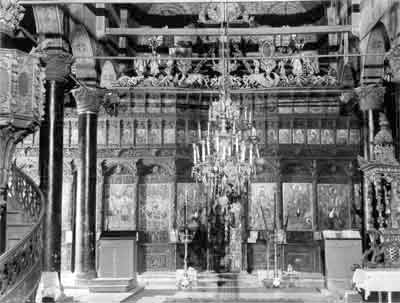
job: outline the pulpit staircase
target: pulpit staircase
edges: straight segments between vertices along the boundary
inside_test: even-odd
[[[43,195],[32,179],[15,166],[13,166],[10,177],[7,201],[7,248],[5,253],[0,256],[0,302],[5,303],[15,303],[34,302],[35,293],[41,276],[42,242],[42,227],[44,215]]]

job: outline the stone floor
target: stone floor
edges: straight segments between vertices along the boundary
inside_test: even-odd
[[[199,289],[188,291],[184,291],[160,289],[145,289],[140,292],[135,294],[127,293],[91,293],[84,289],[65,289],[66,295],[74,297],[74,302],[78,303],[217,303],[221,302],[244,303],[339,303],[344,302],[328,292],[308,289],[267,289],[263,288],[245,289],[240,289],[226,288],[222,287],[215,289]]]

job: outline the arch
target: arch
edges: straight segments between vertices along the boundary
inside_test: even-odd
[[[93,57],[95,54],[95,45],[90,37],[88,32],[83,25],[79,24],[80,25],[76,25],[71,33],[70,37],[72,52],[73,56],[78,57]],[[90,81],[97,81],[96,63],[95,59],[87,58],[77,58],[74,63],[76,70],[76,75],[78,79]]]
[[[390,48],[390,42],[389,38],[388,33],[385,26],[382,22],[378,22],[376,26],[373,28],[368,37],[368,41],[366,47],[366,53],[378,54],[382,54],[382,56],[376,55],[365,56],[363,63],[363,82],[365,85],[372,84],[380,82],[384,75],[384,55]]]

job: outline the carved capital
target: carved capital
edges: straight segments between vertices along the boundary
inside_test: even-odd
[[[359,98],[360,105],[360,109],[363,111],[372,110],[376,110],[381,108],[383,104],[384,100],[385,89],[384,87],[380,85],[373,84],[371,85],[364,85],[359,87],[355,89],[355,92]]]
[[[388,59],[390,67],[390,73],[391,79],[393,82],[400,83],[400,44],[395,46],[386,54],[386,59]]]
[[[65,82],[67,78],[71,72],[71,65],[73,61],[72,55],[68,53],[60,51],[46,51],[44,56],[42,59],[46,65],[45,70],[46,80],[52,80],[60,82]]]
[[[18,26],[20,22],[24,17],[25,9],[19,4],[19,0],[2,0],[0,3],[0,32],[2,32],[11,35]]]
[[[102,91],[95,88],[85,87],[80,87],[73,90],[72,93],[76,101],[78,114],[88,113],[92,113],[97,114],[103,99],[102,96]]]

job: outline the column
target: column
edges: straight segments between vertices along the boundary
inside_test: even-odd
[[[315,231],[319,231],[320,229],[319,222],[319,218],[318,211],[319,213],[318,204],[318,169],[317,160],[313,160],[312,163],[311,169],[312,175],[312,201],[313,221],[313,230]]]
[[[64,88],[66,81],[66,77],[70,74],[71,55],[67,53],[59,51],[48,51],[44,59],[46,66],[46,91],[45,114],[40,131],[39,171],[40,179],[40,187],[45,197],[45,217],[43,229],[44,233],[44,243],[43,272],[60,272],[61,266],[61,233],[62,229],[61,222],[63,172],[63,131],[64,109]]]
[[[97,89],[80,87],[72,92],[77,103],[78,121],[78,141],[80,162],[78,168],[77,201],[75,219],[75,275],[76,279],[92,279],[96,277],[96,260],[95,256],[96,240],[96,186],[97,164],[97,119],[100,102],[100,98]]]

